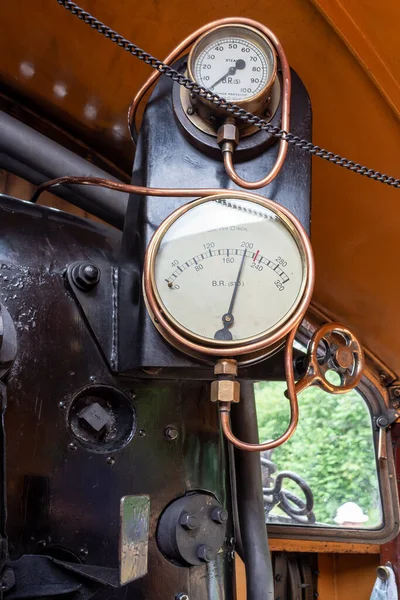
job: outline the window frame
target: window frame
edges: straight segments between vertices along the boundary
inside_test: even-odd
[[[387,386],[396,380],[396,375],[391,371],[369,351],[364,348],[366,365],[362,378],[356,389],[364,400],[371,415],[371,422],[374,444],[375,457],[382,511],[382,527],[372,529],[338,528],[331,526],[323,526],[295,524],[266,524],[269,537],[276,539],[287,539],[364,544],[382,544],[391,540],[399,533],[400,525],[399,504],[396,473],[390,427],[386,431],[386,438],[387,460],[378,461],[378,448],[379,430],[375,422],[376,418],[387,412],[391,408],[389,390]],[[321,325],[332,320],[317,307],[312,307],[300,327],[296,338],[303,346],[307,345],[315,330]]]

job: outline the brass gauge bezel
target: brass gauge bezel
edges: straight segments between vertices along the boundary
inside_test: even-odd
[[[300,322],[310,302],[314,283],[314,265],[312,249],[308,236],[300,222],[288,210],[269,199],[248,192],[232,191],[205,197],[192,201],[179,208],[163,221],[154,234],[147,249],[144,262],[143,287],[145,303],[155,327],[168,342],[186,354],[207,362],[211,359],[234,357],[242,364],[253,362],[275,351],[284,341],[289,332]],[[155,263],[159,246],[166,233],[175,222],[188,211],[201,204],[219,199],[237,199],[250,201],[270,210],[280,218],[294,238],[300,253],[303,269],[303,278],[301,288],[294,304],[285,316],[271,328],[255,336],[237,341],[220,341],[202,337],[182,326],[166,308],[159,294],[155,279]]]
[[[274,46],[267,36],[255,28],[247,25],[235,24],[229,25],[220,25],[202,35],[193,46],[188,57],[188,72],[189,78],[201,85],[197,80],[195,76],[195,63],[199,55],[207,45],[224,37],[234,36],[248,40],[255,44],[258,48],[266,57],[267,62],[269,65],[272,58],[272,68],[268,79],[263,88],[257,93],[242,100],[234,101],[233,103],[244,109],[259,115],[263,114],[269,101],[270,91],[276,79],[277,71],[277,58]],[[197,108],[200,116],[207,120],[211,114],[227,115],[226,113],[206,100],[200,97],[195,97],[193,101]]]

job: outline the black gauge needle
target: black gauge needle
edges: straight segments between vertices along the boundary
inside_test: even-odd
[[[234,286],[234,288],[229,307],[227,312],[222,317],[223,329],[218,330],[214,335],[214,339],[218,340],[229,341],[233,339],[232,334],[228,329],[234,324],[234,318],[232,313],[238,289],[239,285],[240,277],[243,269],[244,261],[246,256],[247,250],[245,250],[240,264],[236,280]]]
[[[230,67],[227,73],[224,75],[213,84],[207,88],[211,90],[215,87],[227,77],[230,75],[234,75],[235,74],[237,70],[241,70],[245,68],[246,64],[244,60],[242,59],[238,59],[235,65]]]

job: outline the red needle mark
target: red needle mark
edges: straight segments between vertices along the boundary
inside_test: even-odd
[[[254,262],[255,262],[259,253],[259,251],[258,249],[254,256],[253,261]]]

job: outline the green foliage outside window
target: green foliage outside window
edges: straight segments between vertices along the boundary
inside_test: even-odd
[[[304,478],[311,487],[314,497],[314,511],[317,522],[338,526],[334,521],[338,507],[347,502],[356,502],[370,518],[360,527],[373,528],[381,524],[379,489],[372,433],[371,418],[366,404],[356,390],[343,395],[330,395],[313,386],[299,395],[300,417],[299,426],[291,439],[273,452],[272,459],[277,465],[278,472],[284,470],[294,471]],[[282,382],[255,383],[260,440],[274,439],[285,431],[289,421],[289,405],[283,394],[287,385]],[[285,484],[285,488],[303,498],[300,489],[290,482]]]

